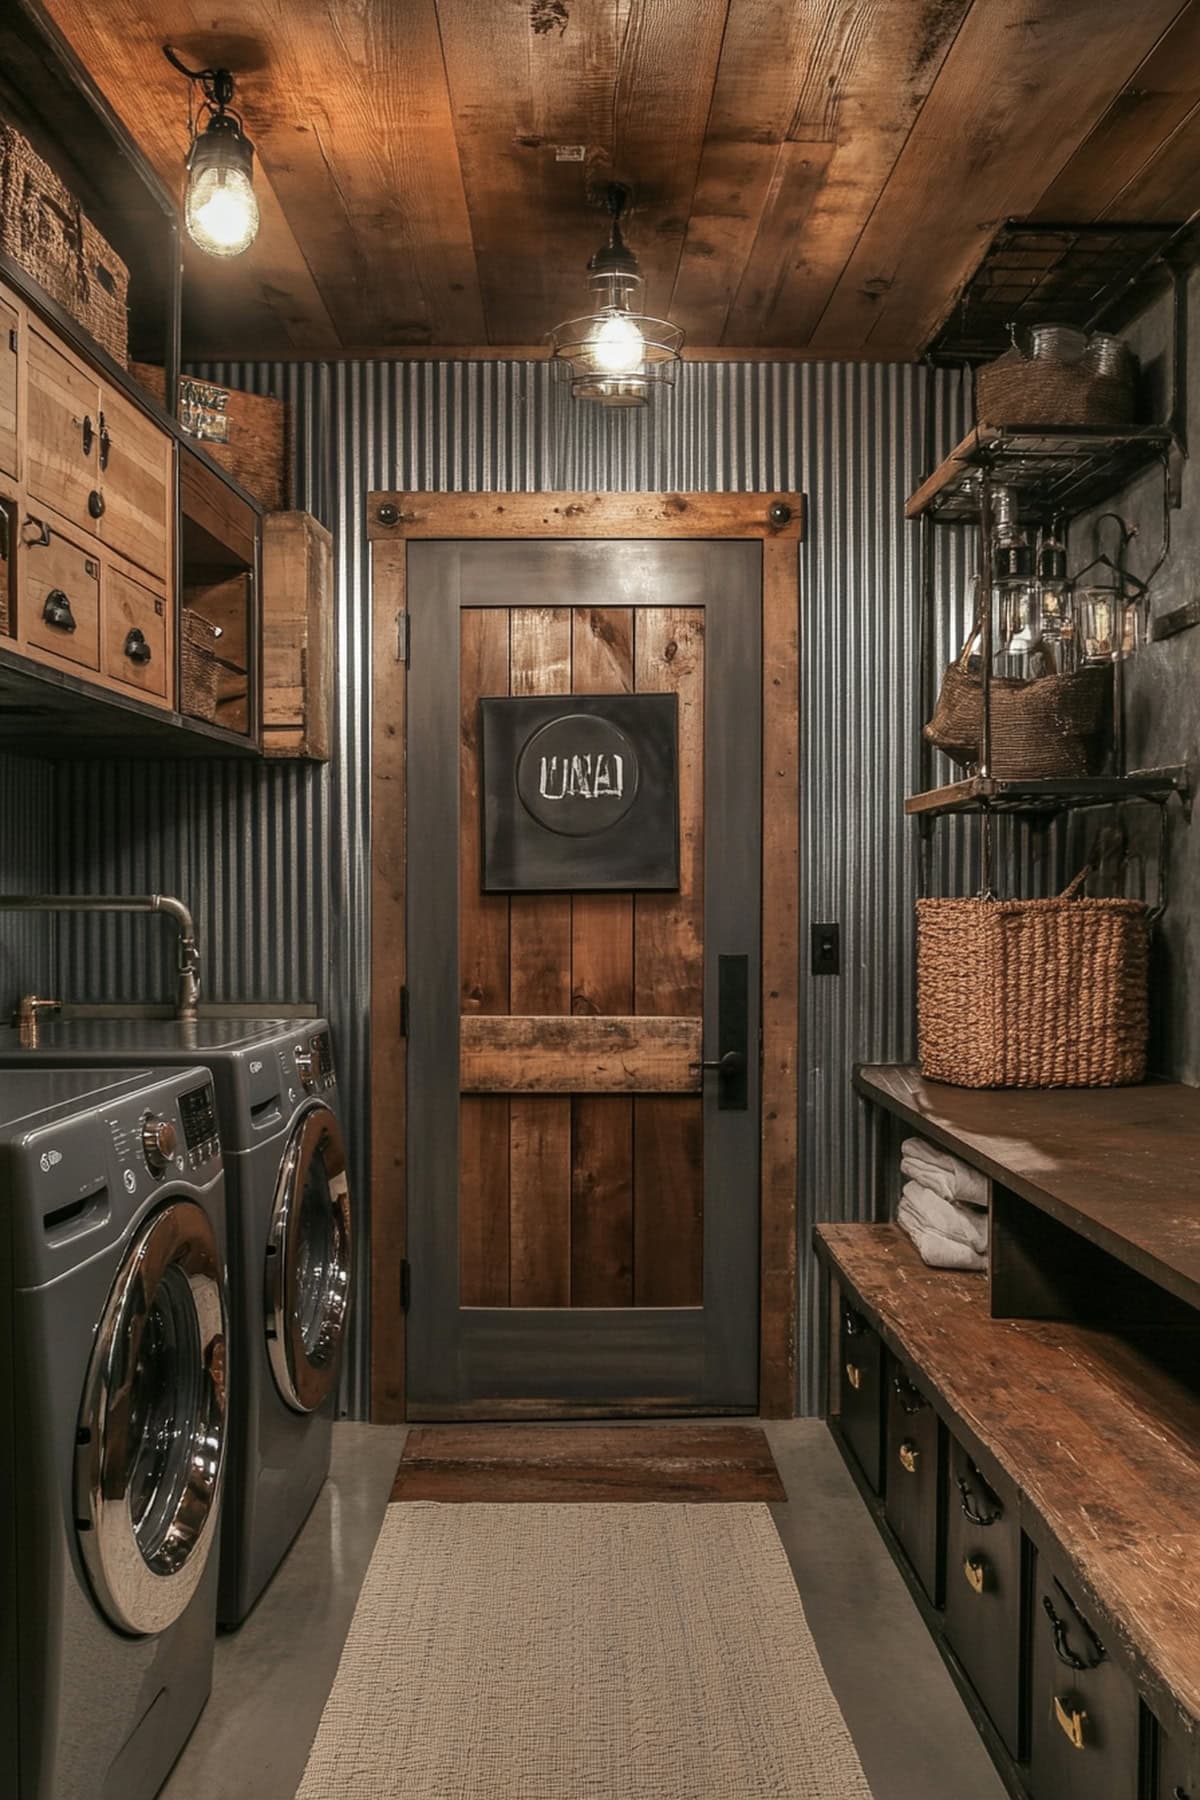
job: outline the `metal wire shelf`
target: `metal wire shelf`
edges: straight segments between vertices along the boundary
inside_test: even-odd
[[[979,423],[908,498],[904,514],[911,520],[927,514],[937,523],[978,523],[980,519],[980,472],[988,468],[995,483],[1016,491],[1019,516],[1035,521],[1085,511],[1121,488],[1140,470],[1168,456],[1174,440],[1170,429],[1160,426],[1135,428],[1123,432],[1104,427],[1054,427]]]

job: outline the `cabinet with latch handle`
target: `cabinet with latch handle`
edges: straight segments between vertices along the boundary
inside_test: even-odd
[[[1055,1800],[1130,1800],[1139,1793],[1139,1708],[1135,1687],[1121,1664],[1114,1659],[1070,1562],[1041,1544],[1033,1551],[1030,1682],[1030,1787],[1034,1796]]]
[[[942,1516],[941,1496],[943,1475],[942,1432],[937,1414],[909,1368],[894,1358],[888,1358],[885,1499],[885,1516],[930,1601],[940,1604],[940,1535]]]
[[[1016,1489],[993,1463],[977,1460],[951,1435],[949,1443],[946,1507],[945,1631],[947,1639],[1012,1756],[1020,1755],[1021,1537]]]
[[[838,1420],[842,1432],[871,1490],[878,1495],[883,1489],[883,1348],[880,1338],[856,1309],[843,1299],[839,1311]]]

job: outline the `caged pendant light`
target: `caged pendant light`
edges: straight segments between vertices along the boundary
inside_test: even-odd
[[[635,310],[644,284],[636,255],[625,245],[620,220],[629,200],[629,189],[615,182],[607,188],[606,201],[611,221],[608,240],[588,262],[588,286],[600,304],[594,312],[563,322],[548,335],[552,357],[562,378],[569,381],[574,397],[617,407],[645,407],[654,388],[673,385],[685,335],[680,327]]]
[[[253,243],[259,228],[259,209],[253,186],[253,145],[246,136],[239,115],[230,109],[234,88],[232,73],[223,68],[196,70],[185,67],[169,45],[163,48],[168,61],[200,88],[208,118],[203,130],[194,126],[186,164],[188,174],[185,201],[185,224],[189,235],[200,249],[213,256],[232,257],[243,253]]]

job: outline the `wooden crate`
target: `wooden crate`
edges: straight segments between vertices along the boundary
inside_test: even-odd
[[[262,584],[263,640],[263,751],[266,756],[328,760],[331,745],[334,665],[334,603],[332,538],[327,528],[302,511],[268,514],[263,521]]]
[[[180,376],[180,422],[214,461],[224,468],[269,512],[285,509],[291,498],[291,423],[287,403],[275,398],[222,387],[187,376]],[[130,372],[161,404],[165,401],[164,371],[156,366],[133,363]],[[211,435],[214,431],[226,433],[224,437]]]

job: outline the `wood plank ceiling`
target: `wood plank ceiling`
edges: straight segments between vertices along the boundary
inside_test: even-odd
[[[604,231],[595,200],[609,179],[629,181],[637,195],[629,232],[647,280],[645,306],[684,325],[692,345],[858,360],[919,356],[1003,219],[1186,219],[1200,202],[1200,0],[582,0],[91,0],[50,0],[50,11],[161,173],[178,186],[186,134],[186,85],[160,55],[165,41],[194,63],[228,63],[257,153],[263,229],[252,251],[228,265],[188,253],[187,355],[332,356],[435,346],[536,346],[557,320],[585,309],[584,264]]]

